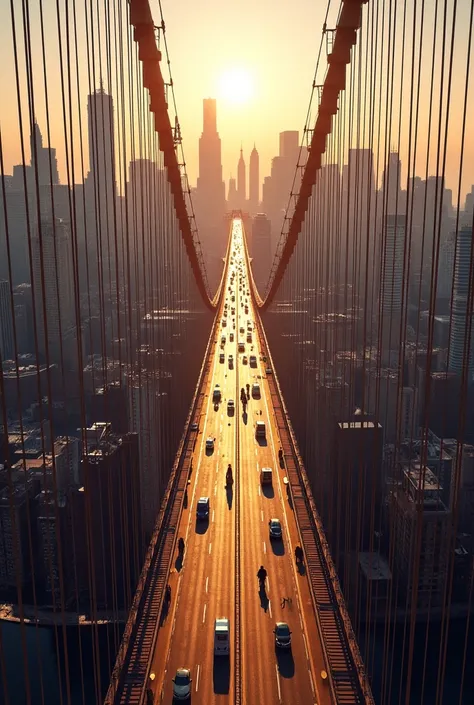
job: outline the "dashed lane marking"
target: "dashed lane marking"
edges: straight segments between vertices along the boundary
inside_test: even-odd
[[[207,602],[204,606],[203,612],[203,616],[202,620],[203,624],[205,622],[207,606]]]
[[[195,690],[197,693],[199,685],[200,669],[200,665],[198,665],[197,668],[196,685]]]
[[[281,691],[279,674],[278,670],[278,666],[276,663],[275,666],[276,675],[278,694],[279,702],[281,702]]]
[[[209,577],[206,578],[205,592],[208,593]]]
[[[210,541],[209,546],[209,555],[211,554],[212,548],[212,544]]]

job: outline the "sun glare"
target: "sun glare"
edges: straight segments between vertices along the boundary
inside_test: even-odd
[[[249,72],[242,68],[232,68],[223,73],[220,79],[219,84],[220,93],[223,99],[235,104],[248,102],[251,98],[253,94],[253,83],[252,78]]]

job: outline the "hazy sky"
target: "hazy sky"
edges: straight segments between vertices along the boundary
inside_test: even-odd
[[[162,0],[174,82],[190,180],[194,185],[197,175],[198,140],[202,130],[202,101],[204,97],[215,97],[218,102],[218,128],[222,141],[223,176],[227,180],[232,173],[235,177],[241,143],[247,165],[254,142],[260,154],[260,180],[269,173],[271,157],[278,153],[278,132],[289,129],[303,130],[327,3],[311,0],[239,0],[232,3],[221,0]],[[1,86],[0,115],[6,171],[11,173],[12,165],[21,161],[13,54],[10,2],[0,2],[0,46]],[[456,27],[453,85],[446,171],[447,185],[455,191],[459,164],[459,146],[462,102],[466,72],[465,56],[467,44],[470,0],[458,0],[458,19]],[[57,150],[61,180],[65,181],[64,131],[62,121],[56,0],[42,0],[45,25],[51,143]],[[41,0],[29,0],[34,61],[35,109],[42,131],[46,133],[46,120],[38,7]],[[432,13],[435,0],[430,0],[426,7],[422,93],[418,155],[426,154],[428,132],[426,127],[431,48],[434,23]],[[86,103],[89,81],[87,70],[84,13],[84,1],[76,0],[78,16],[79,56],[78,67],[82,116],[81,123],[85,141],[87,137]],[[462,197],[474,179],[474,113],[472,96],[469,105]],[[27,137],[27,105],[21,0],[14,0],[22,92],[23,122]],[[398,42],[396,65],[403,67],[405,100],[409,77],[407,57],[402,61]],[[405,107],[402,133],[402,165],[406,171],[406,160],[403,151],[407,143],[408,111]],[[64,7],[71,9],[73,0],[59,0],[64,54]],[[328,27],[334,26],[340,3],[332,0]],[[157,0],[151,0],[157,25],[159,20]],[[437,152],[433,134],[429,142],[432,155]],[[79,124],[77,105],[72,97],[77,128]],[[370,0],[366,8],[382,4],[382,0]],[[401,24],[403,1],[396,2]],[[435,100],[433,120],[438,121],[438,106]],[[318,82],[323,78],[326,63],[324,58]],[[117,112],[116,85],[111,88]],[[124,0],[118,1],[109,7],[125,6]],[[438,47],[442,23],[438,17]],[[424,176],[424,165],[420,164],[418,172]],[[29,160],[29,147],[27,143],[25,159]],[[87,171],[87,141],[84,147]],[[246,78],[242,86],[239,77],[240,73]],[[74,136],[78,139],[79,130],[74,129]],[[73,75],[77,68],[72,60]],[[438,0],[439,6],[444,6],[444,0]],[[247,97],[242,103],[234,100]]]

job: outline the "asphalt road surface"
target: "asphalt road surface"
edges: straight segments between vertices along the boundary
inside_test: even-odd
[[[294,516],[287,499],[283,480],[285,473],[278,460],[279,440],[265,376],[266,363],[262,360],[255,322],[256,313],[251,298],[242,238],[241,221],[236,219],[233,225],[233,237],[223,299],[206,382],[206,398],[193,458],[187,505],[182,515],[179,533],[186,541],[183,560],[177,555],[169,582],[172,592],[170,608],[163,616],[152,667],[156,682],[156,702],[173,703],[173,677],[180,666],[191,669],[191,700],[192,704],[234,703],[236,540],[236,515],[239,522],[240,550],[240,653],[242,702],[248,705],[305,705],[332,703],[328,686],[319,677],[325,668],[319,634],[306,576],[297,569],[294,556],[298,535]],[[214,620],[226,616],[230,621],[230,657],[214,657]],[[291,650],[276,649],[273,631],[276,622],[287,622],[292,632]],[[196,506],[200,497],[209,497],[210,510],[208,521],[196,521]],[[244,414],[239,391],[247,385],[259,384],[260,394],[251,395]],[[270,539],[268,522],[273,516],[281,521],[283,538],[279,540]],[[260,473],[263,467],[272,469],[273,484],[262,486]],[[263,564],[268,574],[264,592],[260,589],[256,573]],[[231,489],[225,487],[226,468],[231,463],[235,482]],[[266,424],[266,439],[257,439],[255,432],[257,420]],[[221,402],[214,406],[213,393],[217,384],[221,388]],[[214,450],[206,450],[206,438],[214,440]],[[249,366],[249,355],[257,356],[256,366]],[[237,491],[240,499],[240,514],[235,513]],[[244,341],[245,351],[238,352],[238,341]],[[229,399],[234,401],[235,411],[228,407]]]

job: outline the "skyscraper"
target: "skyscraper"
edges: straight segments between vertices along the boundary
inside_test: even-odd
[[[401,212],[400,185],[400,181],[401,163],[397,152],[391,151],[389,155],[388,161],[383,173],[382,182],[382,190],[383,198],[382,202],[383,212],[387,215],[395,215]]]
[[[221,147],[221,141],[217,131],[216,112],[216,99],[209,98],[203,100],[203,131],[199,141],[199,175],[197,181],[194,203],[198,227],[203,248],[208,275],[212,286],[217,284],[222,270],[222,259],[224,255],[226,242],[226,231],[224,217],[226,208],[225,193],[225,185],[222,178]]]
[[[382,267],[380,302],[380,314],[382,318],[382,346],[384,350],[394,350],[399,348],[400,319],[402,310],[403,282],[405,235],[405,216],[387,215],[385,219],[385,234],[383,246],[381,267]]]
[[[43,147],[43,138],[38,124],[35,119],[32,133],[30,136],[31,158],[31,165],[33,172],[33,178],[36,178],[36,171],[37,169],[38,186],[44,186],[55,185],[59,184],[59,179],[56,155],[56,149],[49,147],[50,148]]]
[[[261,295],[264,294],[270,271],[271,263],[271,223],[265,214],[259,212],[253,220],[252,229],[252,270],[255,282]]]
[[[241,147],[240,153],[240,157],[238,162],[237,175],[237,189],[239,202],[239,206],[242,210],[245,208],[246,196],[246,171],[245,162],[243,156],[243,151]]]
[[[0,357],[1,361],[14,358],[14,347],[13,326],[11,304],[9,281],[0,281]]]
[[[88,115],[89,159],[89,175],[95,179],[95,187],[101,195],[111,198],[115,195],[115,167],[113,97],[106,93],[102,87],[88,97],[87,111]]]
[[[454,272],[454,280],[452,310],[452,318],[449,349],[449,371],[461,375],[464,367],[465,349],[468,362],[468,382],[472,381],[474,374],[474,352],[473,348],[474,338],[474,324],[472,306],[472,293],[469,288],[473,285],[470,279],[472,251],[472,228],[464,225],[458,233]]]
[[[259,155],[254,144],[254,146],[250,154],[249,177],[249,209],[251,214],[253,215],[257,212],[259,203]]]
[[[49,353],[49,362],[61,362],[61,344],[64,362],[69,364],[69,357],[72,352],[70,345],[73,329],[73,284],[71,246],[68,230],[62,221],[43,220],[32,238],[33,282],[35,294],[39,352],[45,359],[47,349]]]

